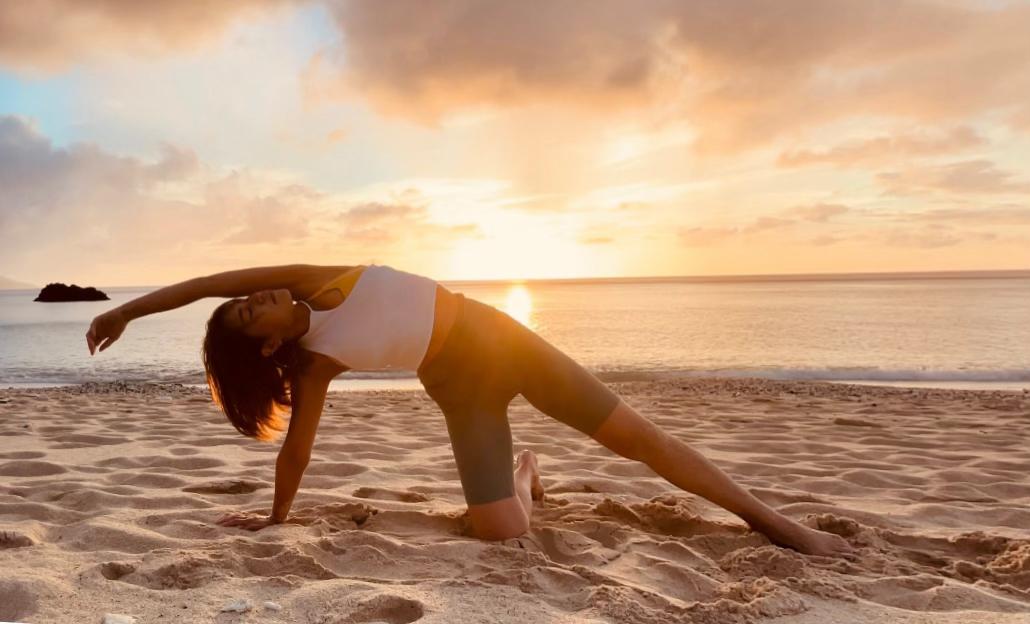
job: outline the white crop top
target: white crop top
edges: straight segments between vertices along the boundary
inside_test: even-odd
[[[343,302],[330,310],[315,310],[305,301],[301,301],[311,309],[309,330],[297,341],[302,348],[329,356],[347,368],[361,370],[392,369],[417,370],[427,351],[432,334],[435,318],[436,282],[426,277],[394,269],[388,266],[371,264],[365,267]],[[331,287],[338,280],[333,280],[311,298]]]

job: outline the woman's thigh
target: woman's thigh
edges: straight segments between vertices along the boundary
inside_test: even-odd
[[[599,379],[565,353],[528,328],[511,319],[513,337],[511,351],[514,368],[518,371],[520,393],[538,410],[592,437],[619,404],[620,398]]]

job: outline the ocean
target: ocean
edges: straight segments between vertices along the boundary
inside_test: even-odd
[[[503,282],[441,282],[450,289],[506,311],[606,381],[659,378],[682,375],[842,381],[896,385],[1003,389],[1030,389],[1030,274],[1023,272],[1002,275],[863,275],[732,278],[676,278]],[[200,348],[206,319],[222,299],[205,299],[179,309],[134,320],[114,346],[91,357],[84,337],[93,316],[155,288],[102,288],[112,299],[104,302],[36,303],[36,290],[0,290],[0,387],[56,385],[119,380],[204,384]],[[331,389],[415,389],[421,387],[413,371],[348,371],[332,382]]]

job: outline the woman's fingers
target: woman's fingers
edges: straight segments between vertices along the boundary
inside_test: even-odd
[[[98,351],[103,351],[110,342],[112,342],[107,332],[98,327],[98,323],[95,319],[86,335],[87,343],[90,349],[91,356]]]
[[[86,334],[86,339],[91,355],[104,350],[116,341],[123,332],[127,322],[120,312],[114,310],[105,313],[94,318]]]

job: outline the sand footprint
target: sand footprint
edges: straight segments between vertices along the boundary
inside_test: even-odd
[[[99,565],[98,568],[103,577],[109,580],[119,580],[123,577],[134,572],[137,568],[131,564],[122,562],[107,562]]]
[[[348,614],[326,624],[360,624],[371,623],[408,624],[424,617],[424,607],[421,602],[392,594],[380,593],[360,600],[350,609]]]
[[[323,475],[343,477],[351,476],[362,473],[368,470],[368,467],[353,463],[347,462],[333,462],[326,461],[322,462],[314,462],[309,465],[305,474],[310,475]]]
[[[56,443],[51,445],[51,448],[60,449],[92,448],[96,446],[102,446],[123,444],[130,441],[125,437],[83,434],[62,435]]]
[[[7,580],[0,580],[0,594],[3,598],[0,602],[0,620],[14,622],[20,621],[35,614],[38,607],[37,597],[29,588],[29,582]]]
[[[46,476],[65,473],[69,471],[62,466],[51,462],[37,461],[14,461],[0,464],[0,476],[21,477],[27,477]]]
[[[16,531],[6,530],[0,532],[0,549],[18,548],[31,546],[35,544],[33,538]]]
[[[379,510],[363,503],[330,503],[304,508],[296,509],[286,522],[308,526],[323,522],[331,532],[346,530],[352,530],[363,525],[372,516],[379,513]]]
[[[387,500],[410,503],[421,502],[425,502],[431,499],[427,496],[417,492],[403,491],[384,488],[366,487],[360,487],[352,492],[353,496],[360,498],[378,500]]]
[[[202,494],[244,494],[251,493],[259,489],[269,487],[265,484],[260,482],[236,479],[231,480],[212,482],[204,484],[185,487],[181,489],[186,492]]]

